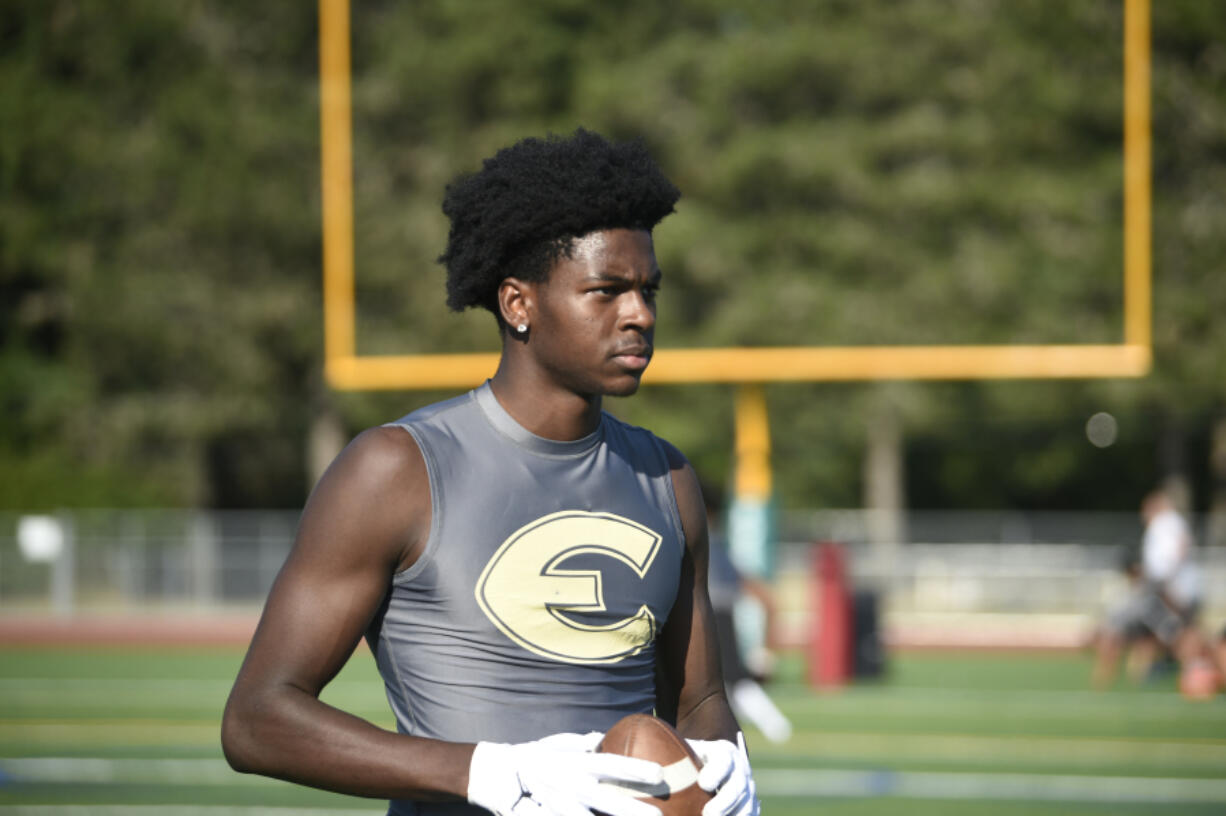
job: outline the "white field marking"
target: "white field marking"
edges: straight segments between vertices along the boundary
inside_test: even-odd
[[[1172,714],[1185,713],[1197,716],[1209,715],[1226,721],[1226,711],[1206,710],[1172,692],[1168,694],[1117,694],[1109,692],[1028,690],[973,690],[926,688],[886,688],[850,688],[835,696],[814,695],[806,691],[795,695],[786,689],[772,695],[791,715],[803,710],[858,709],[861,705],[870,704],[874,710],[901,709],[914,713],[916,705],[939,707],[977,705],[1014,709],[1019,706],[1032,707],[1049,714],[1058,709],[1068,709],[1079,715],[1101,715],[1113,717],[1124,711],[1131,717],[1160,720],[1168,719]]]
[[[317,809],[310,807],[236,807],[232,805],[0,805],[0,814],[7,816],[382,816],[387,809],[387,804],[379,806],[371,805],[370,810],[337,810],[332,807]]]
[[[1153,778],[1035,774],[861,771],[762,768],[754,773],[760,795],[786,797],[878,797],[977,800],[1042,800],[1085,802],[1226,803],[1226,779]],[[14,782],[227,785],[289,785],[280,781],[235,773],[220,759],[166,759],[28,758],[0,760],[0,769]],[[160,806],[162,812],[180,816],[198,813],[205,816],[223,812],[280,815],[314,811],[276,808],[191,808]],[[32,808],[21,813],[69,813],[58,805],[55,810]],[[124,808],[123,813],[140,813],[142,809]],[[92,809],[84,812],[103,814],[105,809]],[[0,808],[0,813],[16,813],[14,809]]]
[[[779,751],[816,757],[845,757],[862,755],[956,760],[1019,759],[1050,761],[1137,761],[1145,764],[1170,763],[1198,766],[1209,764],[1226,769],[1226,742],[1206,739],[1177,740],[1122,737],[1118,739],[1023,735],[1013,736],[935,733],[916,734],[848,732],[822,732],[796,735],[784,747],[769,747],[769,752]]]
[[[31,758],[0,759],[0,772],[12,782],[43,783],[90,783],[178,785],[241,785],[290,784],[263,777],[235,772],[223,759],[200,758],[195,759],[161,758],[142,759],[130,758],[82,758],[41,757]]]
[[[220,745],[220,721],[124,718],[126,719],[84,720],[63,719],[47,720],[0,719],[0,742],[21,744],[26,751],[33,751],[36,745],[53,751],[66,743],[81,747],[94,744],[112,747],[130,745],[152,746],[173,745],[179,746]]]
[[[148,702],[151,690],[156,690],[156,699],[160,702],[168,698],[179,699],[224,700],[233,685],[233,679],[152,678],[148,677],[128,678],[2,677],[0,681],[0,698],[8,700],[48,699],[60,701],[67,697],[76,702],[96,700],[107,702],[117,699],[129,699]],[[323,692],[348,698],[385,700],[385,690],[382,681],[353,681],[339,680],[329,685]]]
[[[59,677],[8,676],[0,678],[0,693],[7,694],[26,691],[44,691],[69,692],[75,694],[95,692],[107,695],[115,693],[134,693],[146,687],[153,687],[170,692],[177,692],[191,696],[220,691],[227,692],[234,680],[221,679],[134,677]]]
[[[880,772],[790,769],[759,769],[754,775],[760,793],[769,796],[792,797],[878,797],[965,800],[1037,800],[1080,802],[1154,803],[1226,803],[1226,779],[1149,778],[1125,777],[991,773]]]
[[[233,682],[233,678],[198,678],[141,676],[123,677],[94,677],[28,676],[0,676],[0,690],[19,689],[23,687],[56,687],[76,690],[103,689],[120,691],[142,685],[154,686],[158,688],[181,689],[196,691],[215,688],[229,689]],[[384,684],[378,679],[360,680],[341,677],[333,681],[333,687],[344,687],[348,689],[369,689],[383,692]],[[235,672],[239,668],[236,661]]]
[[[127,746],[142,747],[172,746],[181,747],[218,747],[220,743],[220,715],[211,720],[155,719],[53,720],[0,719],[0,745],[15,746],[10,752],[52,754],[68,745],[81,749],[97,746],[108,749]],[[395,727],[390,712],[355,712],[377,725],[390,729]]]

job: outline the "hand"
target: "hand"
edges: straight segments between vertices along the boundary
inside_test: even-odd
[[[601,785],[604,780],[657,785],[663,778],[662,766],[645,760],[594,751],[604,735],[595,732],[587,734],[557,734],[535,742],[516,744],[479,742],[473,754],[469,770],[468,801],[485,808],[498,816],[594,816],[593,810],[612,816],[661,816],[658,809],[629,795]]]
[[[760,803],[756,796],[756,787],[753,780],[742,733],[738,732],[736,745],[727,740],[708,741],[700,740],[687,740],[703,764],[698,777],[698,785],[705,790],[714,793],[713,798],[703,807],[702,816],[760,816]]]

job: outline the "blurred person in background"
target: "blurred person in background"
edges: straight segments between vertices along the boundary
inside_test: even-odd
[[[723,677],[730,701],[738,716],[751,722],[772,742],[782,743],[791,738],[792,724],[771,699],[762,684],[770,678],[755,673],[748,667],[737,628],[735,611],[737,603],[747,596],[761,606],[765,620],[765,649],[772,656],[777,649],[776,606],[772,589],[766,582],[741,572],[732,561],[723,531],[723,509],[722,492],[706,482],[702,487],[707,510],[710,559],[708,574],[708,591],[715,617]]]
[[[1166,491],[1154,490],[1142,501],[1141,514],[1145,526],[1138,560],[1126,566],[1132,582],[1130,592],[1123,602],[1109,613],[1097,640],[1093,684],[1099,688],[1108,687],[1114,681],[1118,663],[1125,649],[1131,647],[1128,675],[1135,682],[1145,678],[1163,649],[1183,667],[1203,660],[1208,653],[1208,644],[1198,627],[1198,618],[1203,598],[1202,572],[1195,559],[1194,540],[1189,526]]]
[[[1202,572],[1195,558],[1195,543],[1189,524],[1176,508],[1172,499],[1165,491],[1157,490],[1147,496],[1142,505],[1142,517],[1146,523],[1142,544],[1142,568],[1144,577],[1154,585],[1168,605],[1186,625],[1194,624],[1198,619],[1203,599]]]

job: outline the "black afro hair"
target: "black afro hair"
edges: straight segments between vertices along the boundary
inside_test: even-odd
[[[651,229],[673,210],[680,193],[655,164],[641,140],[615,144],[581,127],[568,137],[528,138],[501,150],[484,162],[481,171],[460,177],[447,187],[442,207],[451,223],[446,251],[438,258],[447,268],[447,305],[456,312],[475,306],[488,309],[500,320],[496,294],[503,279],[514,276],[526,280],[542,280],[556,260],[570,251],[574,239],[595,230],[616,228]]]

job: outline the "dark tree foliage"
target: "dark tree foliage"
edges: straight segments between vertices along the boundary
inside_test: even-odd
[[[1118,342],[1122,335],[1122,7],[1120,0],[954,0],[781,2],[542,0],[508,11],[482,3],[397,3],[354,1],[353,32],[358,348],[364,354],[495,349],[496,333],[487,316],[448,314],[441,265],[448,227],[440,207],[446,183],[514,140],[587,127],[617,140],[641,137],[684,197],[655,235],[665,277],[658,342],[663,346]],[[77,0],[13,0],[0,5],[0,506],[129,505],[295,506],[307,490],[304,440],[316,415],[338,412],[350,432],[400,415],[442,393],[333,394],[321,385],[318,39],[314,5],[171,0],[99,4]],[[1206,470],[1209,429],[1226,414],[1226,292],[1217,269],[1226,249],[1226,11],[1200,0],[1154,2],[1155,374],[1141,381],[772,386],[769,391],[780,499],[791,507],[858,505],[866,407],[884,398],[897,406],[906,431],[909,494],[917,507],[1132,507],[1165,467],[1186,468],[1204,507],[1215,477]],[[655,387],[610,408],[673,439],[714,482],[731,463],[731,390],[723,386]],[[1085,419],[1100,410],[1119,419],[1120,441],[1101,450],[1085,441]]]

